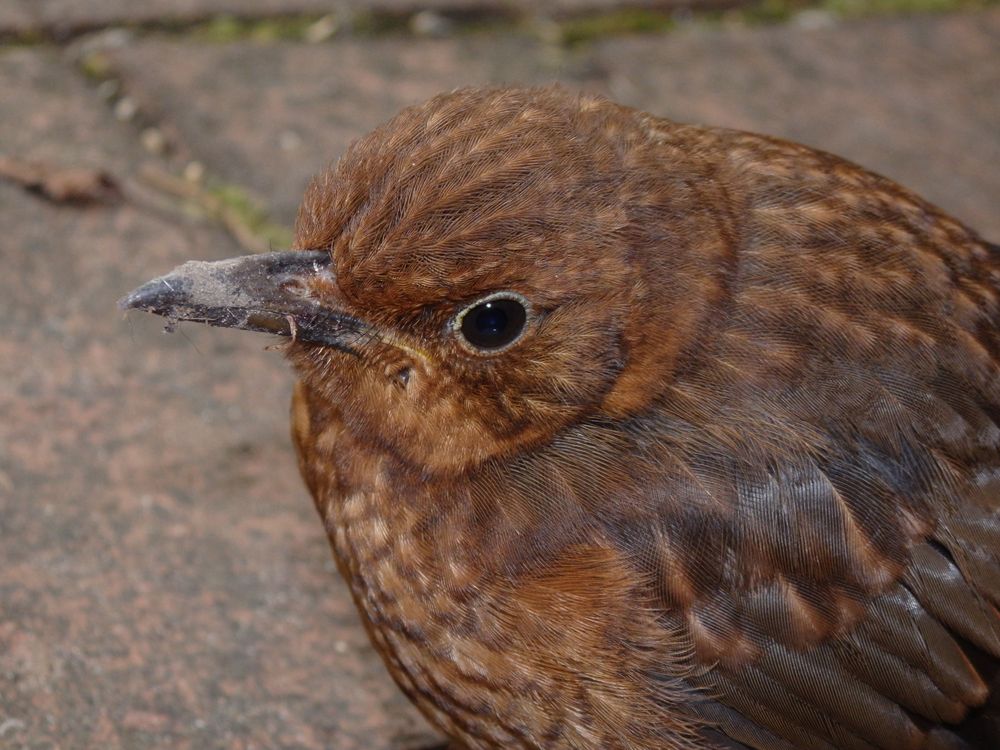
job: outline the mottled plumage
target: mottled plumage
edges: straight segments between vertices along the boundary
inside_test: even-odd
[[[594,97],[552,89],[463,89],[409,109],[361,140],[308,190],[297,225],[297,247],[308,252],[283,275],[247,259],[228,271],[202,264],[177,269],[169,292],[156,280],[124,302],[180,318],[293,335],[286,353],[301,377],[293,399],[293,434],[302,470],[370,636],[402,690],[449,736],[468,748],[909,749],[1000,745],[1000,250],[897,184],[822,152],[759,135],[676,124]],[[528,312],[524,332],[504,349],[479,350],[462,336],[462,312],[499,291]]]

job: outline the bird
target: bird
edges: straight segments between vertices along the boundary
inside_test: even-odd
[[[290,418],[299,465],[369,637],[400,689],[457,748],[732,750],[903,750],[1000,747],[1000,248],[910,190],[834,155],[773,137],[663,119],[591,93],[548,87],[464,87],[408,108],[355,143],[308,187],[297,217],[293,249],[212,262],[191,261],[125,296],[119,306],[207,324],[277,334],[296,375]]]

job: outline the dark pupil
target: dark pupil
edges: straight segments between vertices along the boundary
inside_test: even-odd
[[[502,335],[508,323],[508,316],[499,306],[491,302],[484,304],[480,310],[476,312],[474,322],[477,332],[480,336],[490,336],[494,337]]]
[[[518,301],[510,299],[495,299],[478,305],[470,310],[463,318],[461,328],[464,337],[474,346],[485,349],[502,347],[514,340],[519,334],[525,323],[525,310]]]

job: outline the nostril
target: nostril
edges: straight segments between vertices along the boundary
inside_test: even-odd
[[[303,295],[307,289],[306,284],[300,279],[292,277],[281,281],[278,286],[284,292],[296,295]]]

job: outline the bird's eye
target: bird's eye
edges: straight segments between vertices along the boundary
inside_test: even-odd
[[[467,343],[478,350],[490,352],[507,347],[519,338],[524,329],[527,319],[527,302],[521,296],[511,292],[501,292],[481,300],[463,310],[456,319],[456,328]]]

